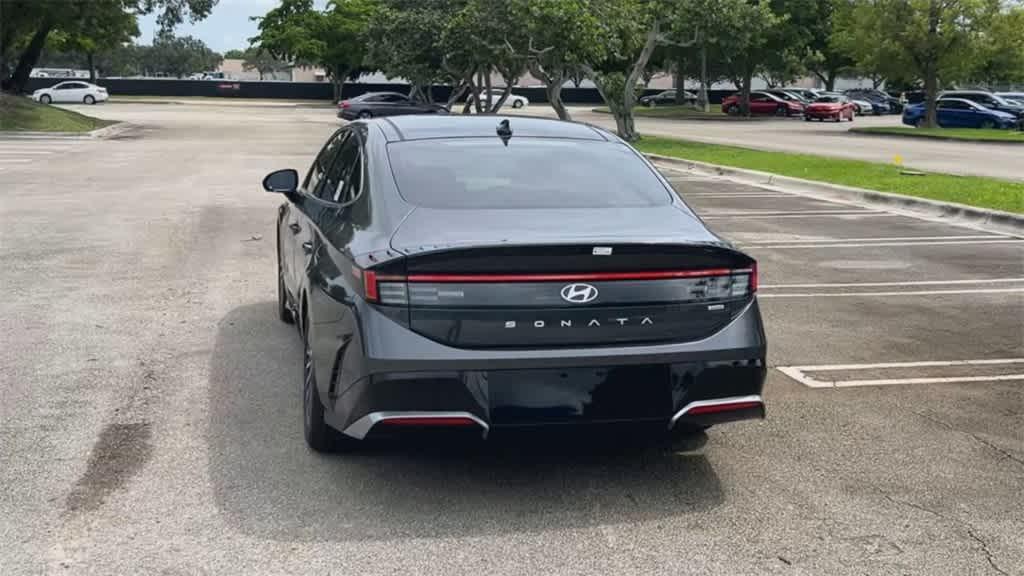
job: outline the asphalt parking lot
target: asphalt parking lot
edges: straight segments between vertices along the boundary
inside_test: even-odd
[[[760,260],[760,296],[769,338],[768,420],[714,427],[698,451],[681,453],[661,448],[532,451],[529,445],[479,451],[386,447],[348,456],[321,457],[305,449],[301,433],[300,344],[293,329],[275,319],[274,217],[279,198],[260,191],[259,181],[272,168],[305,168],[337,122],[324,110],[127,104],[90,107],[88,113],[139,123],[139,129],[28,162],[2,164],[0,200],[0,378],[5,396],[0,411],[0,565],[2,574],[720,574],[1021,575],[1024,568],[1024,238],[663,170],[707,223]]]

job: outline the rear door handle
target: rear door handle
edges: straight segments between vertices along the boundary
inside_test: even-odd
[[[301,227],[298,223],[294,222],[290,222],[288,226],[290,230],[291,230],[293,234],[297,234],[301,231]]]
[[[312,243],[307,241],[302,243],[302,247],[305,253],[310,255],[313,251],[313,245]]]

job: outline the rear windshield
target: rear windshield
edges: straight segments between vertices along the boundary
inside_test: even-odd
[[[512,138],[506,147],[497,136],[490,138],[435,139],[391,143],[388,147],[390,162],[401,195],[411,204],[433,208],[540,208],[633,207],[663,205],[671,203],[669,192],[653,172],[629,149],[621,144],[595,141],[525,138]]]

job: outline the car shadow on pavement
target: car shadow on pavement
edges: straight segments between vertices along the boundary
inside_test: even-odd
[[[234,530],[256,537],[286,541],[353,540],[437,537],[458,537],[571,528],[586,529],[612,524],[641,522],[706,510],[722,504],[722,488],[714,469],[702,454],[680,454],[663,447],[558,446],[537,450],[535,444],[507,440],[496,446],[428,447],[410,444],[372,446],[352,454],[321,456],[306,448],[301,433],[300,344],[294,328],[278,322],[273,301],[236,308],[220,321],[210,369],[208,440],[210,475],[218,507]]]

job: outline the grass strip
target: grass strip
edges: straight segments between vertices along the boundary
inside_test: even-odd
[[[993,178],[932,173],[908,175],[905,168],[896,165],[805,154],[766,151],[651,136],[645,136],[635,145],[639,151],[727,166],[755,170],[804,179],[967,205],[1016,213],[1024,213],[1024,183]]]

